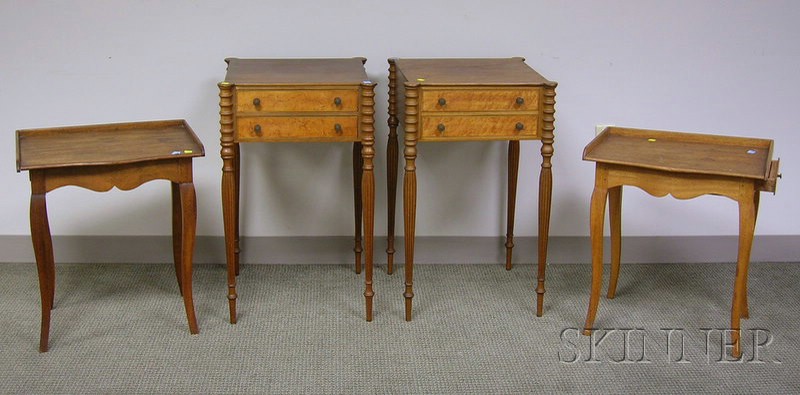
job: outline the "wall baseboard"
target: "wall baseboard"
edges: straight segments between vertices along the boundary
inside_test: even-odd
[[[53,236],[56,263],[163,263],[172,261],[171,236]],[[626,263],[679,263],[732,262],[736,260],[738,236],[632,236],[623,238],[622,261]],[[353,261],[353,241],[351,237],[245,237],[242,241],[242,264],[339,264]],[[422,264],[448,263],[471,264],[499,264],[505,261],[504,237],[416,237],[416,262]],[[755,237],[751,258],[752,262],[800,262],[800,236],[788,235],[766,235]],[[591,260],[589,237],[554,236],[550,238],[548,262],[556,264],[569,263],[588,264]],[[32,244],[29,236],[0,236],[0,262],[35,262]],[[224,240],[222,236],[199,236],[196,241],[194,261],[198,264],[219,264],[225,262]],[[516,237],[513,262],[521,264],[537,263],[537,237]],[[386,261],[386,237],[377,237],[375,245],[375,263],[382,266]],[[403,237],[398,237],[395,243],[395,262],[402,263],[404,259]],[[609,247],[606,239],[605,255],[608,263]]]

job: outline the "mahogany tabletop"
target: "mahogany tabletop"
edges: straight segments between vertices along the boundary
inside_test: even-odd
[[[421,85],[522,85],[529,86],[554,85],[557,83],[549,81],[525,63],[523,57],[514,57],[512,58],[472,58],[396,59],[397,70],[410,82]]]
[[[612,127],[608,127],[584,149],[583,160],[676,172],[728,176],[764,180],[770,178],[770,164],[772,160],[773,140],[728,136]]]
[[[368,80],[364,67],[365,58],[358,57],[354,58],[329,58],[307,59],[251,59],[227,58],[228,67],[225,81],[233,84],[278,85],[359,85],[364,81]]]
[[[16,131],[17,149],[17,171],[77,166],[112,165],[181,157],[204,157],[204,147],[185,120],[156,121],[76,126],[20,130]]]

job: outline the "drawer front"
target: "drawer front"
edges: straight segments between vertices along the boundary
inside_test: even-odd
[[[509,111],[538,111],[539,101],[539,93],[537,89],[524,88],[514,89],[507,89],[432,89],[423,91],[421,107],[422,111]]]
[[[354,112],[358,110],[358,91],[353,89],[314,90],[310,89],[282,90],[254,89],[237,89],[236,96],[236,112]]]
[[[358,137],[358,116],[272,116],[270,117],[240,117],[236,118],[235,135],[236,141],[247,142],[282,141],[355,141]]]
[[[519,115],[490,115],[458,116],[434,115],[422,117],[421,139],[428,140],[487,140],[518,139],[535,139],[539,137],[539,131],[538,116],[534,114],[523,114]]]

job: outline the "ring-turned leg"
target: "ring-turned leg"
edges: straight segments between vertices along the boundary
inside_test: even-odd
[[[404,174],[404,187],[403,191],[404,201],[405,261],[405,289],[404,293],[405,303],[405,318],[407,322],[412,320],[413,279],[416,205],[417,182],[415,161],[417,154],[417,133],[419,120],[418,115],[418,103],[419,89],[417,85],[406,83],[404,138],[405,147],[404,152],[405,161]]]
[[[505,248],[506,246],[506,270],[511,270],[512,266],[512,253],[514,245],[513,240],[517,184],[519,164],[520,144],[519,140],[510,140],[508,144],[508,180],[507,213],[507,230]]]
[[[745,302],[745,297],[748,269],[753,238],[756,212],[755,207],[755,200],[752,195],[753,191],[751,189],[750,194],[744,193],[739,202],[739,244],[737,260],[737,266],[734,287],[731,316],[731,324],[733,348],[732,352],[732,356],[736,358],[741,357],[740,326],[740,319],[742,315],[742,308]]]
[[[42,308],[41,313],[41,323],[39,352],[46,352],[48,348],[51,311],[53,307],[55,284],[55,271],[53,250],[51,236],[47,214],[45,194],[44,177],[31,172],[32,192],[30,206],[30,221],[32,241],[37,265]]]
[[[395,59],[388,59],[389,65],[389,86],[388,99],[389,103],[388,112],[388,119],[389,133],[387,145],[387,180],[388,214],[387,251],[387,270],[388,274],[393,274],[393,259],[395,251],[394,245],[397,186],[398,148],[397,128],[399,123],[397,116],[397,91],[396,87],[397,81]]]
[[[195,238],[197,209],[196,206],[196,193],[192,182],[181,183],[179,187],[182,226],[181,235],[180,252],[181,268],[180,272],[181,276],[181,286],[190,333],[195,334],[199,333],[193,302],[192,284],[193,260],[193,253]]]
[[[541,153],[543,161],[541,167],[539,187],[539,214],[538,247],[537,300],[537,316],[543,316],[543,301],[545,290],[545,277],[551,207],[552,187],[552,163],[554,135],[555,91],[556,83],[551,83],[546,86],[544,95],[542,141]]]
[[[607,296],[609,299],[613,299],[615,295],[620,268],[621,256],[621,213],[622,191],[622,186],[618,186],[609,189],[609,215],[611,242],[611,271]]]
[[[367,321],[372,321],[373,315],[373,302],[374,292],[373,288],[374,212],[375,191],[374,176],[374,166],[373,159],[375,155],[374,142],[374,91],[375,83],[368,81],[363,81],[361,85],[361,154],[363,161],[362,186],[361,185],[364,224],[365,266],[365,304]]]
[[[236,166],[238,150],[234,141],[233,131],[232,84],[225,82],[218,83],[220,90],[220,108],[221,156],[223,161],[222,176],[222,199],[227,268],[227,296],[229,304],[230,324],[236,324],[236,262],[237,258],[236,249],[236,230],[238,223],[237,213],[239,200],[236,191]]]
[[[182,232],[182,209],[180,191],[180,184],[171,181],[172,224],[173,258],[176,276],[181,295],[183,295],[182,274],[182,261],[181,254]]]
[[[605,173],[598,168],[597,171],[594,190],[591,198],[590,213],[590,233],[592,253],[592,278],[589,305],[583,333],[587,336],[591,334],[599,302],[602,283],[603,261],[603,228],[606,202],[608,194]]]
[[[353,181],[354,191],[355,243],[354,247],[355,257],[355,273],[361,274],[361,267],[362,239],[361,240],[362,232],[362,173],[363,169],[362,146],[361,142],[353,142]]]

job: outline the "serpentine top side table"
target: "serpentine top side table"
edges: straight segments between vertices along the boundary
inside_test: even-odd
[[[162,179],[171,181],[173,248],[174,262],[178,284],[182,295],[191,334],[199,333],[192,298],[192,261],[196,221],[196,198],[192,174],[192,158],[204,156],[204,146],[184,120],[158,121],[21,130],[17,131],[17,171],[29,170],[32,192],[30,206],[31,235],[37,264],[42,304],[42,315],[39,352],[45,352],[48,348],[50,317],[55,291],[55,269],[52,241],[47,214],[45,194],[62,186],[73,185],[100,192],[108,191],[114,187],[124,190],[131,190],[148,181]]]
[[[275,142],[353,142],[353,164],[355,220],[355,271],[360,273],[362,211],[364,232],[366,320],[372,321],[372,300],[374,293],[372,287],[374,208],[374,88],[376,84],[368,80],[364,67],[365,58],[325,59],[247,59],[229,58],[225,81],[218,84],[220,92],[222,179],[222,198],[228,279],[228,298],[231,323],[236,323],[236,277],[239,272],[239,252],[240,143]]]
[[[557,84],[544,78],[525,63],[523,57],[493,59],[389,59],[389,114],[388,123],[390,130],[387,152],[388,206],[388,272],[392,273],[398,154],[397,126],[403,121],[405,169],[403,190],[405,234],[405,319],[411,321],[416,203],[416,172],[417,142],[427,142],[508,140],[508,200],[506,252],[506,269],[511,270],[512,263],[513,234],[520,140],[542,140],[541,154],[543,159],[539,182],[539,206],[537,316],[542,315],[552,187],[551,158],[553,154],[555,89]]]
[[[611,234],[611,272],[607,298],[614,299],[620,264],[622,187],[626,185],[635,186],[656,197],[671,195],[679,199],[689,199],[708,194],[725,196],[739,203],[739,246],[731,312],[732,353],[736,358],[741,355],[739,335],[741,317],[748,318],[747,279],[750,256],[761,190],[774,193],[778,176],[779,160],[772,160],[773,140],[613,127],[607,127],[584,149],[583,160],[596,162],[595,185],[591,200],[590,220],[592,251],[592,282],[589,307],[583,333],[590,336],[599,302],[603,265],[603,221],[606,203],[608,199]]]

